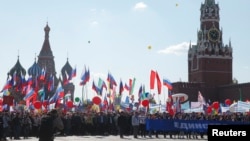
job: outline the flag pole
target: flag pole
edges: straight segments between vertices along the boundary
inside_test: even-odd
[[[239,92],[240,96],[239,100],[242,101],[242,93],[241,88],[239,88]]]
[[[161,94],[158,94],[158,98],[159,108],[159,112],[161,112],[161,103],[160,96],[159,95]]]
[[[82,86],[82,101],[84,104],[84,86]]]
[[[163,89],[164,98],[164,102],[166,102],[166,91],[167,90]]]
[[[87,90],[88,86],[86,86],[87,88],[85,89],[86,93],[85,91],[86,99],[87,105],[88,103],[88,90]],[[87,82],[86,85],[88,85]]]

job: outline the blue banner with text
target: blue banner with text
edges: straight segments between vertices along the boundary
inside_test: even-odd
[[[149,131],[164,131],[168,132],[171,131],[179,131],[190,132],[207,133],[208,129],[208,125],[239,125],[243,124],[250,125],[250,122],[246,122],[230,121],[223,121],[205,120],[182,120],[174,119],[176,120],[164,119],[147,119],[146,122],[146,129]]]

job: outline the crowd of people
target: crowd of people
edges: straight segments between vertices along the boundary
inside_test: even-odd
[[[22,139],[26,139],[32,136],[39,138],[39,141],[54,141],[53,137],[56,135],[61,136],[69,136],[74,135],[78,136],[91,135],[101,135],[105,136],[110,135],[119,136],[120,138],[124,138],[124,136],[131,135],[135,138],[139,137],[143,138],[155,136],[157,138],[162,135],[166,138],[177,138],[180,133],[176,132],[154,131],[148,131],[146,125],[147,119],[167,119],[202,120],[220,120],[233,121],[250,122],[250,113],[229,113],[213,115],[212,114],[196,113],[178,113],[173,116],[165,112],[159,113],[150,114],[143,111],[135,111],[131,112],[123,111],[112,112],[114,111],[102,112],[68,112],[64,113],[59,110],[53,110],[50,112],[43,113],[21,112],[10,112],[8,111],[0,112],[0,136],[1,140],[6,141],[8,138],[17,140]],[[204,133],[185,133],[185,138],[203,138]]]

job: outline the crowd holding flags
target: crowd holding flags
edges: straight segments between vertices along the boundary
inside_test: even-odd
[[[159,108],[158,111],[164,110],[172,115],[178,112],[182,112],[182,110],[186,110],[188,107],[194,107],[195,105],[201,107],[207,111],[211,105],[207,104],[204,97],[200,91],[198,91],[198,97],[196,103],[191,101],[191,106],[189,100],[185,103],[181,103],[180,99],[173,100],[173,86],[170,80],[166,78],[161,78],[159,73],[155,70],[151,70],[149,76],[150,83],[149,85],[150,91],[145,91],[145,84],[141,84],[138,88],[138,94],[135,95],[135,85],[137,85],[135,77],[130,78],[128,82],[123,83],[121,78],[118,86],[114,76],[111,72],[108,72],[107,79],[103,79],[99,76],[97,85],[92,77],[92,86],[91,93],[101,98],[101,102],[100,105],[94,105],[101,108],[98,110],[116,110],[123,107],[126,107],[126,110],[139,110],[144,109],[149,110],[150,107],[161,107],[161,105],[154,105],[158,102],[153,102],[155,97],[154,96],[164,95],[168,96],[166,101],[164,97],[164,101],[162,104],[160,101],[157,103],[164,105],[164,108]],[[55,75],[46,75],[46,68],[43,68],[41,74],[39,74],[34,78],[30,76],[25,80],[24,74],[18,74],[14,71],[12,77],[10,76],[7,78],[6,83],[3,87],[1,91],[4,95],[4,96],[8,96],[8,90],[15,86],[19,87],[15,87],[22,91],[23,95],[23,100],[26,101],[26,108],[38,101],[45,102],[43,101],[48,101],[48,104],[54,104],[55,106],[60,103],[65,104],[75,102],[73,107],[69,105],[67,109],[77,108],[77,106],[81,106],[84,102],[89,100],[88,98],[84,99],[84,95],[88,95],[89,93],[85,91],[89,88],[87,85],[90,80],[90,73],[89,69],[85,66],[82,73],[80,77],[80,82],[78,85],[83,87],[82,96],[81,100],[77,97],[77,101],[73,99],[65,98],[69,95],[64,93],[63,85],[67,84],[71,82],[73,83],[72,79],[77,76],[76,72],[76,67],[70,72],[65,72],[63,80],[63,84],[59,83],[59,85],[55,88]],[[45,85],[38,87],[38,81],[46,81],[47,85]],[[46,97],[46,92],[52,92],[52,95]],[[244,105],[245,108],[249,105],[245,104],[239,103],[239,105]],[[154,94],[152,91],[156,88],[157,94]],[[20,82],[18,82],[18,75],[21,76]],[[138,97],[138,101],[139,102],[135,101],[135,97]],[[125,101],[121,97],[125,97]],[[116,89],[119,89],[117,94]],[[90,101],[89,103],[94,103]]]

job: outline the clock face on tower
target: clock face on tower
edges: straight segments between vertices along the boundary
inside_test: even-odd
[[[211,28],[208,32],[208,38],[209,40],[214,42],[219,40],[220,34],[219,30],[215,28]]]

